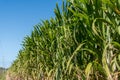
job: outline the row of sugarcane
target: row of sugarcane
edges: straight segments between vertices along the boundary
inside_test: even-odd
[[[42,21],[42,23],[35,25],[31,35],[25,37],[23,41],[22,49],[20,50],[17,58],[9,69],[8,72],[12,78],[16,77],[22,80],[116,80],[120,79],[120,9],[120,1],[118,0],[66,0],[68,1],[63,1],[61,8],[57,5],[54,11],[55,15],[55,17],[48,20]]]

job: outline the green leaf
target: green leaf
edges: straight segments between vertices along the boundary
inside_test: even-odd
[[[120,26],[118,26],[118,30],[117,28],[118,31],[119,36],[120,34]]]
[[[80,51],[81,47],[85,44],[83,43],[79,44],[78,46],[72,54],[72,55],[69,59],[67,63],[67,67],[66,71],[67,71],[70,65],[70,63],[74,56],[77,55],[78,51]]]
[[[85,73],[88,78],[90,74],[92,69],[92,63],[90,63],[92,62],[88,63],[87,68],[86,66]]]

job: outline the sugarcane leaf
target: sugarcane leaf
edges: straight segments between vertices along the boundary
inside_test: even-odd
[[[92,63],[90,63],[92,62],[88,63],[87,67],[85,69],[85,73],[88,78],[91,73],[92,67]]]

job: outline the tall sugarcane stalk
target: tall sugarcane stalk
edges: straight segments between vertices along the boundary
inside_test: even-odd
[[[117,0],[112,1],[110,0],[65,0],[67,1],[63,1],[62,9],[59,8],[58,4],[56,4],[56,7],[54,11],[55,13],[55,18],[51,18],[50,20],[46,20],[44,21],[40,24],[35,25],[34,29],[30,35],[26,37],[25,38],[23,42],[23,47],[20,51],[16,60],[14,61],[12,66],[10,67],[9,72],[11,72],[13,77],[19,76],[23,79],[30,80],[30,79],[35,80],[70,80],[68,79],[75,80],[115,80],[119,79],[120,67],[120,63],[119,65],[120,59],[120,35],[119,24],[120,20],[119,7],[120,2]]]

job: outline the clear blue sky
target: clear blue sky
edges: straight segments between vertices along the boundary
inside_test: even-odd
[[[21,45],[23,40],[25,36],[30,34],[33,29],[33,26],[41,22],[41,20],[50,19],[50,17],[54,17],[54,9],[56,5],[56,3],[57,1],[60,5],[62,1],[63,0],[0,0],[0,66],[3,67],[9,67],[13,61],[14,60],[15,60],[19,50],[20,50],[22,46]]]

